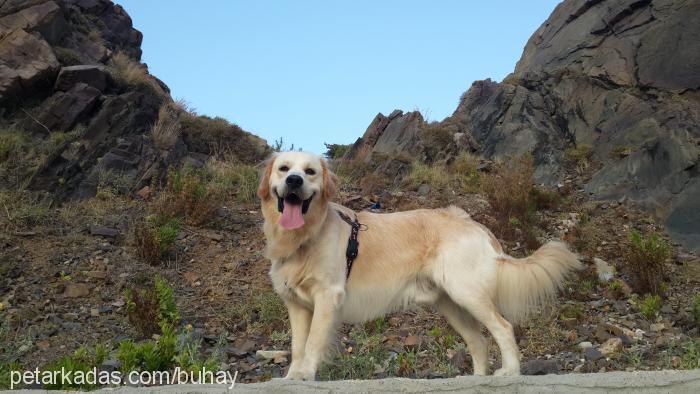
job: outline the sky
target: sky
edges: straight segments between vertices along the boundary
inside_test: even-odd
[[[513,70],[529,37],[546,19],[557,4],[558,0],[490,0],[407,0],[403,1],[335,0],[286,1],[222,0],[116,0],[131,16],[134,26],[144,34],[142,61],[148,64],[150,72],[168,84],[175,99],[183,99],[200,114],[222,117],[265,139],[270,143],[283,137],[284,145],[318,153],[324,152],[324,143],[351,143],[361,136],[378,112],[389,115],[395,108],[405,111],[419,110],[428,120],[438,121],[452,114],[462,93],[476,80],[490,78],[499,82]]]

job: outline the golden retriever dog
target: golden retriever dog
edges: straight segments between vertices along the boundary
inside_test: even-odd
[[[510,322],[516,322],[556,293],[567,273],[580,268],[580,261],[560,242],[548,242],[528,258],[514,258],[506,255],[498,241],[488,229],[471,219],[465,211],[453,206],[443,209],[424,209],[393,213],[356,212],[332,202],[336,190],[333,175],[322,157],[302,152],[285,152],[273,155],[267,162],[257,194],[261,200],[267,246],[265,256],[271,260],[270,276],[275,290],[283,299],[288,309],[292,334],[291,347],[292,360],[286,378],[313,380],[340,322],[359,323],[415,305],[429,305],[435,307],[464,339],[472,355],[474,375],[486,375],[488,367],[487,343],[481,333],[481,323],[492,334],[502,353],[502,366],[493,375],[507,376],[520,374],[520,355]],[[346,251],[351,233],[351,225],[342,218],[340,212],[363,225],[358,237],[359,252],[346,278]]]

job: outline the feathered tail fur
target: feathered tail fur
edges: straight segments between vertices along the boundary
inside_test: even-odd
[[[539,306],[556,295],[557,290],[561,288],[564,280],[569,273],[583,267],[575,254],[569,251],[565,244],[560,242],[549,242],[541,247],[530,256],[525,258],[499,257],[498,263],[497,303],[503,316],[513,324],[524,319]]]

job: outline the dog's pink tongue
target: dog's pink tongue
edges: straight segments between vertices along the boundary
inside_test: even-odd
[[[301,227],[304,225],[304,221],[302,211],[302,204],[291,204],[284,200],[284,208],[281,216],[279,220],[279,224],[285,229],[290,230],[296,229]]]

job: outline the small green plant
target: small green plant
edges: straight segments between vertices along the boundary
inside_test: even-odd
[[[682,346],[681,363],[681,369],[696,369],[700,368],[700,340],[691,340],[686,343]]]
[[[693,300],[692,313],[695,323],[699,328],[700,326],[700,294],[696,294]]]
[[[103,345],[96,345],[92,350],[84,346],[75,351],[72,355],[64,357],[48,365],[41,370],[46,371],[53,371],[59,378],[52,384],[45,384],[43,388],[51,390],[58,390],[75,389],[86,390],[93,389],[97,387],[86,379],[79,380],[76,375],[81,375],[84,377],[95,368],[101,365],[108,355],[110,351]],[[61,379],[64,375],[66,379]]]
[[[10,363],[6,363],[0,362],[0,390],[9,390],[11,387],[11,375],[12,371],[21,371],[22,369],[18,363],[14,362]],[[13,389],[17,389],[16,385]]]
[[[285,305],[281,298],[272,290],[264,290],[252,292],[246,302],[237,303],[231,312],[235,320],[246,322],[248,331],[256,333],[269,333],[286,328],[287,324],[287,310]]]
[[[580,319],[584,314],[583,310],[580,306],[576,305],[566,304],[561,310],[560,315],[562,319]]]
[[[164,214],[156,214],[148,217],[143,221],[137,223],[134,229],[134,240],[136,244],[136,250],[139,256],[143,258],[147,263],[154,265],[159,263],[163,257],[173,249],[181,229],[181,221],[177,218],[165,216]]]
[[[59,275],[60,275],[61,280],[66,281],[71,281],[72,279],[71,275],[68,274],[63,271],[60,271]]]
[[[582,144],[575,147],[569,148],[565,150],[563,158],[565,162],[573,164],[580,166],[588,166],[590,158],[593,152],[593,149],[591,145]]]
[[[442,334],[442,332],[440,328],[436,326],[435,326],[428,331],[428,335],[433,338],[437,338],[441,336]]]
[[[664,266],[665,262],[670,256],[669,245],[656,233],[652,233],[647,237],[643,237],[638,231],[631,231],[629,236],[630,244],[626,256],[626,267],[633,279],[634,290],[642,294],[646,293],[661,294],[661,287],[664,274]]]
[[[132,289],[128,289],[125,294],[127,314],[130,323],[145,337],[149,337],[153,334],[159,333],[163,326],[174,327],[180,322],[180,316],[177,307],[174,295],[174,291],[163,278],[158,276],[152,289],[149,289],[140,291]]]
[[[407,352],[405,351],[397,354],[395,362],[395,374],[398,376],[403,376],[408,377],[417,375],[416,361],[417,357],[415,351],[411,351]]]
[[[640,311],[644,317],[651,321],[657,314],[661,307],[661,297],[657,295],[648,295],[643,298],[640,304]]]
[[[585,295],[589,295],[593,292],[594,286],[594,284],[592,280],[588,279],[585,279],[580,281],[580,283],[579,288],[581,293]]]
[[[384,332],[385,327],[386,329],[387,321],[386,319],[383,315],[382,317],[378,318],[374,321],[375,331],[375,333],[380,333]]]
[[[177,337],[174,328],[168,324],[165,323],[160,325],[161,333],[157,341],[147,341],[140,343],[136,343],[131,340],[122,341],[117,352],[117,358],[121,363],[123,372],[127,373],[130,371],[156,371],[167,370],[173,365],[176,352]]]
[[[354,345],[351,353],[344,350],[335,353],[331,361],[325,364],[320,368],[319,373],[321,380],[364,379],[368,379],[374,376],[374,373],[378,366],[384,368],[388,368],[389,364],[388,354],[382,345],[384,338],[380,335],[368,335],[366,331],[359,329],[353,329],[349,335]]]

